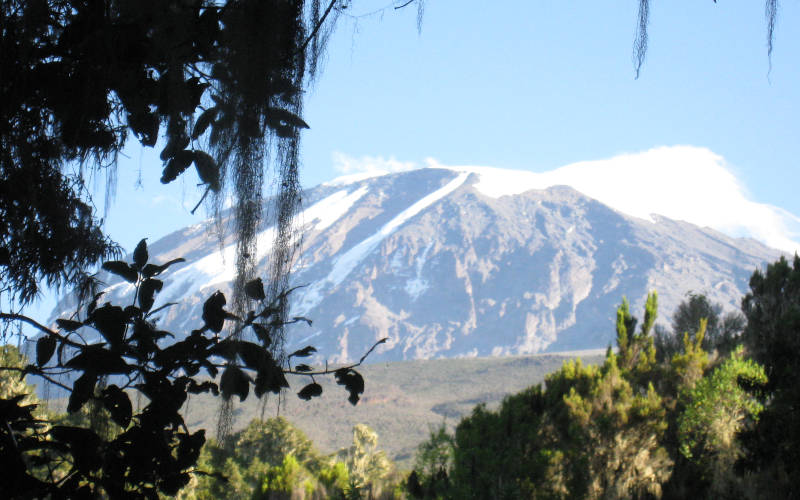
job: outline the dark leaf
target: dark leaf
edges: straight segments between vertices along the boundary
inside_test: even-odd
[[[151,309],[154,303],[154,296],[156,292],[161,291],[164,283],[160,280],[149,278],[143,281],[139,290],[139,304],[143,311],[147,312]]]
[[[92,301],[87,307],[87,316],[91,316],[96,308],[99,298],[106,292],[100,292],[96,294],[95,295]]]
[[[335,371],[335,377],[337,384],[344,385],[346,389],[350,394],[348,399],[354,406],[359,400],[361,395],[364,391],[364,381],[362,376],[354,370],[350,368],[343,368]]]
[[[141,361],[147,359],[149,353],[157,350],[154,325],[142,319],[135,319],[133,325],[133,332],[130,338],[131,341],[135,341],[136,345],[136,357]]]
[[[191,478],[190,473],[178,473],[172,474],[162,479],[159,486],[160,491],[169,496],[175,496],[182,488],[188,484]]]
[[[229,365],[225,369],[220,379],[220,388],[224,399],[228,400],[233,395],[238,395],[243,402],[247,397],[249,393],[249,385],[251,381],[250,377],[245,374],[241,369],[233,365]]]
[[[102,268],[111,273],[119,276],[131,283],[135,283],[138,277],[138,273],[126,263],[121,261],[111,261],[103,263]]]
[[[91,345],[83,348],[80,353],[68,361],[65,365],[68,368],[86,371],[93,371],[99,374],[126,374],[131,371],[131,367],[125,363],[124,359],[118,354],[105,349],[98,345]]]
[[[249,137],[259,137],[263,135],[259,121],[257,117],[252,115],[245,115],[241,116],[238,122],[239,126],[239,132],[243,135]]]
[[[224,99],[221,95],[212,94],[211,99],[219,106],[227,106]],[[215,64],[212,70],[212,77],[216,71],[224,72],[228,69],[224,64]],[[215,76],[216,79],[220,76]]]
[[[267,108],[268,118],[268,123],[271,128],[275,128],[288,126],[298,128],[308,129],[309,125],[298,116],[286,110],[273,107]]]
[[[312,371],[312,369],[309,365],[305,364],[300,364],[295,367],[295,371],[302,372],[308,372]]]
[[[303,348],[292,353],[288,356],[289,358],[294,357],[307,357],[311,355],[317,351],[313,346],[307,346]]]
[[[238,352],[241,358],[247,367],[252,369],[257,370],[273,360],[269,352],[261,346],[252,342],[240,341],[238,345]]]
[[[252,280],[245,284],[244,290],[247,295],[252,299],[259,300],[264,300],[265,298],[264,286],[261,278],[257,278]]]
[[[200,360],[200,364],[205,368],[211,378],[216,378],[218,371],[217,367],[207,359],[202,359],[204,360]],[[215,396],[218,394],[216,390],[213,390]],[[216,388],[216,383],[215,386]]]
[[[220,175],[219,166],[211,156],[203,151],[195,150],[193,153],[195,167],[202,182],[206,184],[215,192],[219,192],[220,188]]]
[[[205,441],[205,430],[201,429],[193,434],[179,434],[179,438],[180,442],[177,451],[177,456],[178,466],[182,469],[188,468],[194,466],[197,462],[202,448]]]
[[[315,383],[311,383],[302,388],[300,392],[298,392],[298,398],[305,400],[309,400],[313,397],[319,397],[322,393],[322,388],[319,384]]]
[[[142,273],[145,278],[153,277],[158,275],[164,271],[169,267],[174,264],[178,263],[185,262],[185,258],[176,258],[162,265],[147,264],[143,269]]]
[[[312,320],[309,319],[305,317],[300,316],[296,316],[292,318],[292,319],[293,322],[297,322],[302,321],[307,323],[309,325],[307,326],[312,326]]]
[[[82,322],[66,319],[56,319],[56,323],[60,329],[72,332],[83,326]]]
[[[112,384],[102,391],[102,399],[104,407],[108,410],[113,420],[122,428],[127,428],[132,416],[132,406],[128,395],[116,385]]]
[[[195,123],[194,128],[192,134],[192,139],[197,139],[205,132],[208,127],[214,120],[219,110],[219,108],[215,106],[206,110],[200,115]]]
[[[208,349],[208,353],[211,355],[215,355],[223,357],[229,361],[233,361],[239,349],[238,345],[240,341],[229,337],[215,344]]]
[[[269,331],[264,325],[257,323],[250,323],[255,332],[257,337],[262,343],[263,347],[270,347],[272,340]]]
[[[50,334],[37,340],[36,347],[36,356],[37,364],[40,368],[45,366],[53,355],[56,347],[56,338]]]
[[[269,124],[277,136],[284,139],[292,139],[295,137],[295,133],[296,129],[290,126],[277,123],[279,124]]]
[[[122,342],[128,317],[124,310],[118,306],[112,306],[107,303],[102,307],[95,310],[92,318],[92,322],[94,326],[111,345],[113,347],[119,347]]]
[[[4,265],[6,266],[10,265],[10,253],[7,247],[0,247],[0,265]]]
[[[276,394],[280,393],[282,389],[290,387],[284,373],[278,365],[273,360],[265,366],[259,369],[256,377],[254,391],[255,395],[259,398],[268,391]]]
[[[98,445],[101,440],[94,431],[82,427],[64,426],[56,425],[50,431],[51,436],[57,440],[67,444],[71,447],[85,447],[90,448],[94,445]]]
[[[140,319],[142,314],[142,310],[138,307],[131,305],[125,307],[123,311],[126,318],[126,322],[132,320],[136,319]]]
[[[167,144],[160,154],[160,158],[162,161],[166,161],[176,155],[180,151],[185,149],[189,143],[189,138],[181,133],[170,138]]]
[[[128,124],[137,136],[142,144],[149,147],[153,147],[157,142],[158,137],[159,121],[156,113],[144,112],[128,113]]]
[[[213,332],[218,333],[222,330],[227,315],[223,308],[226,303],[225,297],[220,291],[216,291],[204,304],[202,318],[205,323]]]
[[[171,367],[176,363],[185,362],[194,359],[204,359],[207,346],[211,343],[211,340],[198,333],[192,333],[183,340],[175,343],[165,348],[156,354],[155,361],[161,366],[165,368]]]
[[[197,384],[194,380],[190,380],[187,390],[189,393],[196,394],[211,392],[215,396],[219,394],[218,387],[216,383],[210,381],[206,381],[199,384]]]
[[[88,476],[90,472],[99,469],[102,465],[102,453],[100,452],[101,440],[97,434],[93,431],[85,428],[56,426],[51,433],[57,440],[68,443],[71,452],[74,459],[74,468],[81,472],[75,476]],[[77,485],[73,488],[69,488],[76,492],[67,496],[72,499],[88,499],[98,498],[92,492],[88,485],[79,489]]]
[[[73,385],[72,393],[70,395],[67,410],[70,413],[74,413],[77,411],[92,397],[97,380],[97,375],[91,371],[86,371],[77,379]]]
[[[133,255],[133,259],[134,269],[141,270],[147,262],[149,257],[147,247],[146,238],[143,238],[137,245],[134,251]]]
[[[171,182],[184,172],[191,164],[194,159],[194,153],[190,150],[181,150],[174,155],[167,163],[162,172],[162,175],[160,180],[163,185]]]

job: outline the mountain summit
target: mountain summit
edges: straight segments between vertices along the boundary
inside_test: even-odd
[[[307,190],[304,196],[306,207],[297,220],[305,236],[294,267],[293,283],[308,285],[291,294],[292,315],[309,317],[314,325],[297,324],[289,328],[289,348],[313,343],[323,358],[336,363],[355,360],[378,339],[388,337],[370,361],[471,356],[489,356],[604,348],[614,341],[614,311],[623,296],[630,297],[634,311],[640,311],[647,291],[658,290],[662,322],[689,291],[701,292],[728,308],[737,308],[754,268],[777,259],[781,253],[752,239],[729,237],[711,229],[657,215],[641,218],[626,214],[564,185],[531,190],[512,180],[510,193],[489,190],[506,171],[442,168],[427,168],[378,176],[345,178]],[[218,288],[228,295],[233,277],[234,245],[219,249],[219,242],[200,224],[178,231],[150,245],[152,260],[162,262],[182,255],[188,261],[164,276],[165,284],[155,303],[180,302],[164,312],[161,325],[171,332],[187,332],[198,325],[204,299]],[[268,259],[273,230],[266,226],[258,237],[261,264]],[[114,300],[131,293],[129,284],[112,285]]]

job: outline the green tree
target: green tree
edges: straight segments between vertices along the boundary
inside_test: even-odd
[[[800,371],[800,258],[796,254],[791,263],[782,257],[776,262],[768,265],[765,271],[757,270],[750,279],[750,291],[742,301],[742,310],[747,319],[747,326],[743,335],[746,347],[756,361],[763,366],[768,380],[764,388],[767,398],[767,404],[754,431],[746,435],[746,443],[749,453],[744,463],[749,470],[758,472],[761,486],[778,495],[792,495],[796,488],[795,478],[800,476],[800,390],[795,378]]]
[[[316,481],[307,470],[303,468],[292,454],[287,454],[280,465],[270,467],[263,477],[260,489],[251,497],[255,500],[273,500],[298,498],[295,492],[302,491],[302,498],[311,498],[317,488]]]
[[[233,434],[222,443],[212,440],[207,443],[203,456],[199,464],[199,469],[219,472],[226,477],[228,481],[223,482],[214,477],[199,477],[189,489],[193,498],[213,498],[248,499],[262,491],[266,477],[295,477],[288,473],[289,469],[300,468],[308,475],[308,470],[315,471],[320,470],[322,466],[321,458],[311,442],[304,433],[281,416],[264,421],[256,419],[250,422],[246,428]],[[293,462],[285,462],[290,455]],[[273,478],[273,483],[278,480]]]
[[[344,498],[349,487],[350,483],[349,473],[346,464],[342,462],[333,460],[334,462],[323,465],[319,472],[318,477],[319,481],[325,488],[331,498]]]
[[[444,498],[450,487],[450,482],[448,476],[453,460],[453,439],[447,431],[443,422],[440,426],[430,431],[429,438],[418,446],[415,459],[414,474],[415,479],[419,486],[419,491],[416,492],[418,497],[435,498]]]
[[[394,466],[385,453],[378,446],[378,434],[365,424],[358,424],[353,427],[353,442],[350,447],[339,451],[337,459],[343,462],[347,468],[349,479],[349,495],[358,498],[380,498],[386,490],[391,491],[394,470]]]
[[[23,403],[28,404],[38,404],[38,399],[35,393],[35,387],[27,382],[20,374],[28,363],[27,357],[21,353],[17,347],[10,344],[0,345],[0,366],[15,368],[18,372],[12,370],[0,371],[0,399],[8,399],[20,395],[24,395]]]
[[[657,297],[652,293],[647,300],[642,328],[636,332],[636,319],[631,315],[627,301],[623,300],[617,312],[618,354],[609,349],[603,366],[586,366],[579,360],[567,361],[561,369],[547,377],[545,389],[537,386],[505,399],[497,412],[479,406],[457,425],[454,439],[454,456],[451,477],[453,486],[446,498],[615,498],[660,496],[662,486],[671,475],[673,461],[662,441],[668,425],[663,399],[654,387],[660,373],[655,361],[651,333],[657,312]]]
[[[661,328],[657,328],[654,338],[659,361],[668,360],[683,348],[683,336],[685,332],[695,332],[699,329],[701,319],[706,319],[706,327],[702,345],[703,349],[708,352],[717,351],[720,356],[725,356],[731,352],[740,340],[741,334],[747,322],[741,313],[735,312],[722,313],[722,306],[718,304],[712,304],[704,294],[688,293],[686,299],[679,304],[671,319],[671,331]]]
[[[545,415],[545,400],[541,386],[537,385],[505,399],[498,411],[488,411],[483,404],[475,407],[470,416],[461,420],[457,426],[453,439],[453,463],[450,473],[449,492],[437,492],[443,498],[523,498],[535,491],[531,486],[548,480],[548,468],[552,454],[542,447],[542,438],[548,431]],[[443,490],[443,486],[440,482],[436,485]]]
[[[580,373],[581,368],[569,369],[554,376],[566,378],[558,383],[560,387],[569,386],[569,391],[561,394],[563,408],[554,423],[559,431],[565,462],[563,466],[563,486],[570,494],[592,498],[614,498],[649,495],[660,496],[662,483],[668,479],[672,470],[672,461],[660,441],[667,427],[663,403],[651,382],[645,391],[635,390],[631,380],[617,365],[617,358],[612,352],[601,368],[585,368],[586,372]],[[570,384],[570,378],[587,379],[588,384]],[[560,392],[556,391],[550,398],[556,398]],[[548,394],[550,389],[548,377]]]
[[[766,383],[766,376],[763,368],[753,361],[743,359],[743,350],[741,347],[707,376],[698,381],[686,394],[686,408],[680,416],[678,422],[678,430],[681,454],[698,468],[701,479],[708,484],[708,495],[714,498],[730,498],[741,497],[744,489],[741,478],[735,474],[734,465],[743,455],[742,446],[737,437],[747,423],[757,419],[764,406],[757,397],[742,388],[742,384],[751,385],[762,385]]]
[[[617,337],[618,357],[617,363],[622,371],[633,383],[636,390],[646,390],[648,385],[652,380],[656,359],[656,353],[652,334],[656,319],[658,306],[657,294],[655,291],[647,295],[644,318],[638,334],[636,330],[637,319],[631,315],[627,299],[623,297],[622,302],[617,311],[616,332]]]
[[[700,320],[699,327],[694,335],[690,336],[688,331],[684,332],[683,337],[683,348],[682,352],[675,354],[671,359],[671,364],[678,382],[677,386],[679,390],[692,389],[703,376],[705,370],[708,364],[708,354],[703,348],[703,343],[705,336],[707,322],[704,318]]]

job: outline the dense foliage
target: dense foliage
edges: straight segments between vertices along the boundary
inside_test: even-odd
[[[137,0],[11,0],[3,2],[0,17],[0,65],[3,69],[0,120],[0,280],[8,293],[26,303],[36,294],[41,277],[52,283],[79,284],[85,267],[111,255],[117,249],[103,234],[86,185],[87,175],[107,171],[109,191],[113,191],[115,163],[131,132],[144,147],[153,147],[163,137],[161,181],[173,181],[193,165],[207,192],[219,193],[230,178],[236,200],[236,237],[244,249],[253,245],[251,234],[261,217],[261,193],[268,146],[273,146],[281,197],[277,212],[283,233],[299,202],[297,181],[299,129],[309,127],[298,115],[307,66],[314,72],[323,41],[321,27],[333,20],[340,7],[332,1],[323,14],[318,1],[206,0],[141,1]],[[289,271],[281,261],[274,271],[280,274]]]
[[[235,500],[292,498],[300,500],[323,499],[393,499],[401,495],[396,487],[401,481],[393,465],[377,447],[378,434],[360,423],[353,428],[353,442],[351,446],[331,455],[322,455],[303,433],[281,416],[264,421],[255,419],[243,430],[233,434],[224,444],[210,439],[202,451],[198,467],[203,470],[221,473],[225,478],[224,482],[213,476],[197,476],[179,493],[179,498],[186,500],[198,500],[223,498]]]
[[[153,309],[156,295],[165,284],[158,277],[182,258],[158,265],[149,262],[146,241],[139,242],[131,263],[116,261],[104,263],[104,269],[123,278],[133,291],[132,303],[124,307],[106,303],[100,306],[101,292],[69,319],[57,319],[57,332],[21,315],[1,313],[3,318],[31,322],[43,333],[36,342],[36,363],[20,366],[21,359],[7,359],[1,373],[14,373],[19,377],[35,375],[70,392],[67,411],[74,415],[90,405],[107,413],[112,429],[66,421],[56,422],[36,414],[21,387],[0,399],[0,468],[4,469],[3,493],[10,498],[67,497],[157,498],[159,494],[174,495],[189,482],[205,439],[205,430],[189,432],[180,411],[189,394],[212,393],[228,400],[235,394],[243,401],[252,392],[258,397],[290,388],[285,374],[299,374],[310,382],[297,393],[304,400],[323,393],[313,376],[331,373],[348,392],[350,403],[357,404],[365,382],[353,365],[316,371],[293,360],[316,352],[310,345],[289,355],[284,363],[270,355],[271,333],[283,326],[275,303],[267,300],[260,278],[247,284],[246,291],[253,306],[241,319],[225,309],[226,299],[218,290],[203,305],[202,326],[167,343],[176,336],[157,327],[157,314],[172,303]],[[147,399],[144,407],[135,409],[130,398],[133,391]],[[66,383],[58,379],[61,374],[74,374],[78,377]],[[223,332],[227,321],[236,325]]]
[[[800,349],[800,259],[796,256],[793,265],[783,259],[752,275],[750,293],[742,300],[747,326],[741,334],[743,319],[730,313],[720,319],[720,310],[702,295],[690,294],[673,315],[673,332],[663,329],[653,338],[658,299],[654,293],[648,297],[640,329],[625,299],[616,311],[617,350],[609,349],[601,366],[586,366],[578,360],[570,361],[540,384],[505,399],[496,411],[480,405],[449,434],[442,427],[420,446],[416,468],[407,480],[407,492],[415,498],[796,498],[800,415],[796,377]],[[710,317],[714,330],[708,342]]]

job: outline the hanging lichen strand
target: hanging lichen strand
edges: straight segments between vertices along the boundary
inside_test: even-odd
[[[268,270],[270,281],[268,301],[276,300],[287,285],[292,251],[297,235],[292,223],[299,204],[299,186],[297,180],[297,152],[299,148],[299,128],[308,128],[300,117],[300,95],[305,67],[304,49],[305,31],[302,1],[270,0],[244,0],[227,5],[220,20],[222,28],[220,44],[226,51],[211,68],[212,76],[220,85],[212,97],[216,105],[216,122],[209,139],[209,148],[220,168],[222,179],[229,178],[232,185],[215,191],[215,206],[218,214],[227,190],[234,195],[234,222],[236,238],[236,276],[234,284],[233,310],[240,316],[247,308],[248,299],[244,291],[245,284],[255,278],[257,258],[256,238],[262,219],[263,194],[262,189],[270,157],[275,165],[277,187],[275,213],[276,236]],[[223,439],[231,427],[231,403],[225,401],[220,410],[218,437]],[[284,341],[281,331],[270,347],[276,356],[280,356]],[[286,312],[284,307],[276,319],[283,321]]]
[[[649,21],[649,0],[640,0],[637,19],[638,19],[636,30],[633,52],[633,56],[635,71],[635,78],[638,79],[646,55],[648,38],[648,34],[647,29]]]
[[[773,49],[774,33],[778,8],[778,0],[766,0],[765,9],[765,14],[767,26],[767,51],[769,67],[769,71],[771,71],[772,64],[772,60],[771,58]]]
[[[639,0],[639,7],[637,17],[637,23],[633,51],[633,61],[635,73],[635,78],[638,79],[646,55],[648,44],[648,31],[650,4],[649,0]],[[769,68],[767,73],[771,72],[773,47],[778,8],[778,0],[765,0],[765,14],[767,33],[767,53]],[[713,0],[715,4],[718,0]]]

